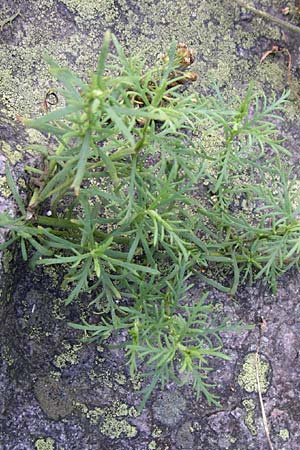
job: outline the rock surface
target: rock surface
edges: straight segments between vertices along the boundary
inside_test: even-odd
[[[188,388],[180,389],[172,385],[166,386],[164,392],[156,391],[142,412],[138,415],[140,380],[130,380],[123,352],[100,347],[97,343],[87,346],[79,344],[80,333],[66,326],[66,322],[80,320],[81,304],[64,307],[59,275],[47,268],[32,271],[17,257],[8,252],[2,257],[0,320],[1,365],[0,370],[0,450],[205,450],[260,450],[268,448],[254,374],[253,364],[259,336],[258,330],[224,334],[224,345],[232,359],[228,362],[215,362],[211,378],[221,399],[221,408],[208,406],[201,397],[198,402]],[[35,156],[26,144],[41,142],[42,136],[31,130],[24,130],[17,116],[31,117],[43,114],[42,105],[46,92],[58,87],[47,71],[42,55],[47,53],[85,78],[94,67],[104,31],[111,27],[128,52],[144,51],[150,61],[167,47],[173,37],[195,48],[198,54],[194,68],[200,75],[195,89],[207,94],[212,83],[217,82],[228,100],[244,92],[250,80],[255,80],[256,88],[270,96],[287,88],[287,60],[284,54],[268,58],[260,65],[260,57],[276,43],[289,49],[292,57],[293,89],[298,90],[300,66],[300,38],[238,8],[229,0],[174,1],[88,0],[2,0],[1,20],[19,11],[20,15],[0,29],[0,151],[0,209],[13,208],[4,174],[5,160],[10,161],[22,193],[26,196],[24,164]],[[278,450],[298,450],[300,446],[300,283],[299,273],[290,273],[281,280],[276,296],[259,286],[241,288],[234,300],[214,290],[209,293],[209,300],[219,306],[223,315],[256,325],[263,316],[267,326],[260,343],[260,351],[264,383],[263,400],[273,445]],[[299,168],[299,99],[288,105],[281,131],[293,155],[292,163]],[[294,2],[260,0],[258,5],[281,17],[281,8]],[[208,289],[199,283],[195,288],[195,295]],[[59,106],[64,102],[59,95]]]

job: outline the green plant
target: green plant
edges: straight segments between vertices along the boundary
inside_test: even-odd
[[[57,145],[35,147],[44,157],[44,168],[27,167],[38,187],[34,188],[27,208],[20,196],[7,165],[7,179],[20,211],[20,216],[14,219],[7,214],[0,214],[0,225],[10,231],[10,237],[2,249],[19,240],[24,260],[30,256],[30,265],[61,265],[66,271],[64,286],[71,288],[66,303],[70,303],[85,291],[92,297],[91,307],[98,310],[99,322],[94,325],[84,322],[70,325],[85,332],[87,340],[108,340],[112,335],[123,330],[128,337],[124,344],[132,377],[137,370],[138,360],[144,363],[146,376],[151,375],[153,380],[145,390],[143,405],[156,385],[174,379],[180,384],[191,383],[197,394],[203,393],[209,402],[218,402],[207,381],[211,357],[228,358],[222,351],[221,331],[241,328],[215,321],[212,306],[205,303],[206,294],[195,300],[191,298],[191,277],[197,277],[233,296],[241,281],[263,278],[275,289],[277,277],[299,261],[300,238],[299,207],[296,194],[297,180],[287,176],[279,156],[281,152],[287,153],[276,138],[276,128],[272,121],[286,101],[287,93],[270,104],[253,93],[252,85],[242,101],[235,99],[236,107],[226,106],[219,92],[210,99],[191,92],[184,85],[195,77],[187,68],[191,54],[185,46],[172,44],[169,52],[152,68],[146,69],[140,57],[127,58],[115,37],[106,33],[96,70],[88,84],[48,58],[52,71],[63,85],[67,105],[35,120],[26,120],[25,124],[50,135]],[[206,149],[202,143],[210,132],[220,134],[219,148]],[[211,274],[217,270],[227,276],[222,280],[216,280]],[[108,55],[111,38],[117,54]],[[44,214],[46,207],[51,213],[51,218]]]

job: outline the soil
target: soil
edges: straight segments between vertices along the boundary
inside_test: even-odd
[[[218,450],[266,450],[270,448],[266,434],[256,378],[256,356],[259,352],[262,401],[274,450],[298,450],[300,446],[300,272],[287,273],[279,282],[277,293],[273,294],[262,284],[240,287],[234,299],[196,281],[192,293],[195,299],[208,290],[208,300],[214,304],[221,317],[254,325],[254,329],[235,333],[223,333],[224,348],[231,361],[212,361],[211,380],[220,399],[220,407],[209,406],[202,397],[198,401],[188,387],[180,388],[172,384],[154,392],[141,413],[137,413],[142,385],[139,379],[130,379],[124,352],[94,343],[87,345],[80,342],[80,332],[67,326],[67,322],[78,322],[87,302],[86,298],[67,307],[64,303],[65,293],[60,287],[62,275],[47,267],[31,271],[17,252],[8,251],[2,254],[0,321],[1,364],[0,369],[0,450]],[[275,45],[288,49],[292,60],[291,102],[283,116],[284,121],[278,126],[293,157],[288,162],[298,176],[300,127],[299,110],[300,36],[284,30],[237,7],[231,1],[203,0],[196,3],[187,0],[161,1],[146,0],[140,3],[124,0],[111,1],[55,0],[4,0],[0,20],[20,11],[11,24],[0,25],[0,120],[1,139],[0,166],[0,209],[15,209],[4,176],[5,161],[9,160],[22,192],[26,196],[26,176],[23,165],[34,158],[33,152],[26,145],[43,140],[39,134],[23,128],[17,116],[37,116],[43,113],[42,104],[48,90],[58,88],[42,60],[46,52],[84,77],[93,69],[104,31],[109,27],[113,30],[128,52],[145,51],[150,61],[168,46],[173,37],[195,48],[198,56],[194,69],[201,74],[194,88],[208,94],[213,82],[217,82],[227,101],[244,92],[250,80],[254,80],[257,88],[268,96],[277,95],[287,88],[287,52],[269,56],[263,63],[259,63],[261,56]],[[293,2],[260,0],[255,5],[281,18],[300,24]],[[290,7],[290,15],[284,16],[281,9]],[[59,93],[59,107],[63,101]]]

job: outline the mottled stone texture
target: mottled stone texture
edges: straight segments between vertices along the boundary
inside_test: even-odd
[[[259,450],[268,448],[257,394],[249,354],[255,354],[258,341],[258,331],[224,335],[225,346],[232,357],[230,362],[213,362],[215,370],[211,376],[221,400],[221,409],[207,405],[202,397],[198,402],[188,388],[180,389],[172,385],[166,386],[164,392],[155,392],[142,413],[137,414],[139,380],[130,380],[123,352],[94,345],[78,345],[79,333],[66,327],[66,322],[79,320],[82,305],[64,306],[60,285],[61,275],[49,269],[39,269],[34,273],[15,256],[7,252],[3,257],[3,270],[1,280],[0,328],[1,351],[0,388],[0,449],[7,450],[218,450]],[[292,153],[295,167],[299,166],[299,100],[296,96],[299,79],[299,38],[238,8],[229,0],[159,0],[146,0],[139,2],[131,0],[2,0],[0,21],[18,11],[20,15],[0,30],[0,209],[13,208],[4,174],[4,161],[9,160],[23,195],[27,195],[23,165],[34,157],[32,150],[24,145],[43,141],[38,132],[23,129],[17,116],[33,117],[43,114],[42,103],[48,89],[56,89],[57,85],[48,72],[42,56],[48,53],[59,62],[72,68],[85,78],[94,67],[104,31],[110,27],[128,52],[143,51],[149,62],[165,49],[173,38],[194,47],[198,55],[194,68],[200,75],[194,89],[209,94],[211,83],[217,83],[228,102],[244,92],[250,80],[255,80],[256,89],[270,96],[287,88],[287,59],[285,53],[267,58],[263,65],[259,63],[261,55],[276,43],[289,49],[292,57],[293,100],[287,109],[280,131]],[[248,323],[257,323],[259,315],[264,317],[268,325],[261,342],[262,362],[269,364],[266,370],[267,384],[263,398],[274,448],[284,450],[300,449],[300,366],[299,359],[300,337],[300,274],[287,275],[280,283],[278,293],[273,295],[258,286],[241,288],[234,300],[212,289],[208,299],[220,305],[222,312],[234,320],[241,319]],[[281,8],[294,2],[262,0],[254,3],[281,17]],[[195,295],[207,288],[199,284],[195,289]],[[252,389],[242,386],[249,376]],[[59,94],[59,106],[64,103]]]

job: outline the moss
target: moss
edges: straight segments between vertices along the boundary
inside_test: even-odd
[[[257,428],[255,422],[255,404],[253,400],[251,399],[246,399],[242,402],[244,406],[246,411],[245,419],[244,420],[247,427],[251,433],[253,435],[257,435]]]
[[[35,441],[35,446],[36,450],[54,450],[55,448],[55,442],[52,438],[48,437],[49,438],[40,438]]]
[[[256,375],[256,353],[249,353],[245,358],[243,366],[241,371],[238,377],[238,382],[245,391],[249,393],[258,391]],[[267,392],[269,385],[270,367],[268,362],[264,360],[259,356],[258,358],[259,376],[261,391],[263,394]]]

